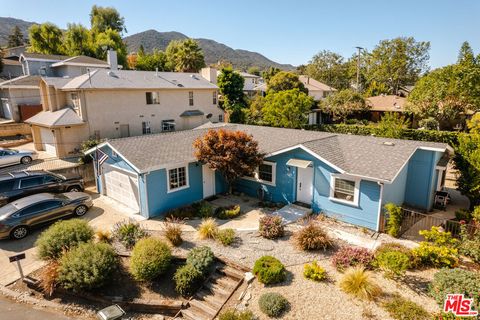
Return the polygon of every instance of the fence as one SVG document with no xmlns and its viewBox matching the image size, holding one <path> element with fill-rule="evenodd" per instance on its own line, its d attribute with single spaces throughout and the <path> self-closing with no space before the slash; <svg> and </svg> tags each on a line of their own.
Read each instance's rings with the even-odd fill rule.
<svg viewBox="0 0 480 320">
<path fill-rule="evenodd" d="M 461 223 L 458 221 L 448 219 L 422 213 L 403 208 L 402 209 L 402 224 L 400 230 L 400 235 L 403 235 L 407 233 L 417 233 L 411 235 L 418 235 L 418 232 L 422 230 L 430 230 L 432 226 L 441 226 L 446 232 L 451 232 L 452 236 L 456 237 L 460 237 L 461 227 Z M 471 224 L 467 224 L 466 226 L 468 234 L 471 234 L 477 230 L 478 226 Z"/>
</svg>

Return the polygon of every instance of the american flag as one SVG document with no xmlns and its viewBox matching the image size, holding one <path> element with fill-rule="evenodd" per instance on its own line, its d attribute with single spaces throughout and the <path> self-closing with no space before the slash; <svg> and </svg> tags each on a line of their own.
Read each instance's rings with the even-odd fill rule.
<svg viewBox="0 0 480 320">
<path fill-rule="evenodd" d="M 101 165 L 108 159 L 108 155 L 106 153 L 99 149 L 96 149 L 96 153 L 97 173 L 99 175 L 101 175 Z"/>
</svg>

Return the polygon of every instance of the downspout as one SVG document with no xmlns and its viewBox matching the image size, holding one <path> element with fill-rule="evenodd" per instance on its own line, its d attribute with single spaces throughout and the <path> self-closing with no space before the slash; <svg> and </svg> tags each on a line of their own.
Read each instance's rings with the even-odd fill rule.
<svg viewBox="0 0 480 320">
<path fill-rule="evenodd" d="M 145 192 L 145 202 L 146 216 L 143 216 L 147 219 L 151 218 L 150 217 L 149 206 L 148 194 L 147 177 L 150 173 L 151 172 L 147 172 L 141 175 L 143 178 L 142 177 L 143 183 L 143 188 Z"/>
<path fill-rule="evenodd" d="M 383 202 L 383 198 L 384 184 L 381 182 L 377 182 L 380 187 L 380 192 L 379 203 L 377 221 L 377 226 L 376 231 L 379 232 L 380 232 L 380 225 L 382 210 Z"/>
</svg>

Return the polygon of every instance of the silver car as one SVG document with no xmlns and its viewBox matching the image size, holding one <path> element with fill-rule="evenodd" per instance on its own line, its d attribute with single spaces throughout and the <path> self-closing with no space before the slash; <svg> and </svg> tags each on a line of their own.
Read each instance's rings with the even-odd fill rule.
<svg viewBox="0 0 480 320">
<path fill-rule="evenodd" d="M 35 151 L 29 150 L 17 150 L 0 148 L 0 167 L 17 164 L 28 164 L 37 159 L 39 155 Z"/>
</svg>

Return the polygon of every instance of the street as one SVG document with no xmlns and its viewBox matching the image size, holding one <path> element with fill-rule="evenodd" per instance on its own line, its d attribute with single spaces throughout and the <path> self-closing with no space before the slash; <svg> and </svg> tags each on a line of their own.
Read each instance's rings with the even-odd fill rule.
<svg viewBox="0 0 480 320">
<path fill-rule="evenodd" d="M 34 306 L 15 302 L 0 296 L 0 309 L 1 319 L 10 320 L 41 320 L 45 319 L 52 320 L 64 320 L 73 319 L 61 314 L 53 312 L 48 310 L 35 308 Z"/>
</svg>

